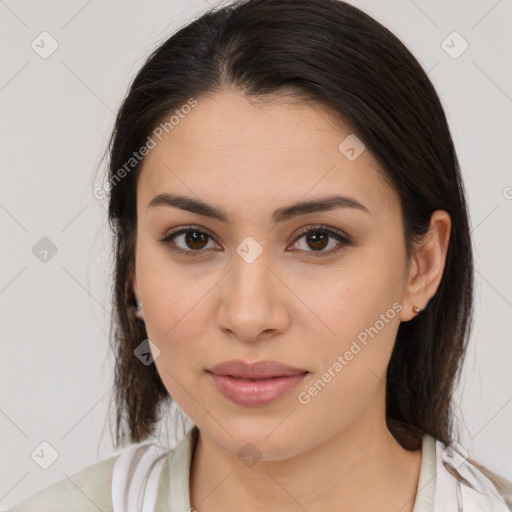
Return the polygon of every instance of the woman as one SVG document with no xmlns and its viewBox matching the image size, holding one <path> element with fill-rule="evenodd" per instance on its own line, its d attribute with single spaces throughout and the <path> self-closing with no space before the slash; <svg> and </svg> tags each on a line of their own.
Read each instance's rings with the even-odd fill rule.
<svg viewBox="0 0 512 512">
<path fill-rule="evenodd" d="M 465 197 L 454 147 L 439 98 L 419 63 L 389 31 L 361 11 L 338 0 L 249 0 L 211 11 L 177 32 L 154 51 L 135 79 L 117 117 L 110 148 L 109 215 L 115 238 L 115 308 L 117 316 L 113 340 L 116 354 L 117 447 L 132 443 L 119 455 L 83 471 L 70 483 L 61 481 L 11 510 L 200 510 L 326 510 L 435 512 L 512 509 L 508 483 L 471 461 L 455 439 L 451 399 L 468 341 L 472 299 L 473 266 Z M 148 440 L 162 416 L 162 407 L 174 400 L 195 425 L 171 452 Z"/>
</svg>

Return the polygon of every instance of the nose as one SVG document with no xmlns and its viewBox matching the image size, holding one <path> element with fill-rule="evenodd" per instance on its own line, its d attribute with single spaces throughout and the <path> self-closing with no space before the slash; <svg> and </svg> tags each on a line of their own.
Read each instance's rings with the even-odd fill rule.
<svg viewBox="0 0 512 512">
<path fill-rule="evenodd" d="M 219 327 L 229 336 L 245 342 L 252 343 L 273 337 L 286 331 L 290 323 L 290 314 L 287 306 L 290 293 L 271 266 L 265 250 L 255 260 L 245 259 L 237 253 L 234 254 L 232 267 L 225 279 L 218 316 Z"/>
</svg>

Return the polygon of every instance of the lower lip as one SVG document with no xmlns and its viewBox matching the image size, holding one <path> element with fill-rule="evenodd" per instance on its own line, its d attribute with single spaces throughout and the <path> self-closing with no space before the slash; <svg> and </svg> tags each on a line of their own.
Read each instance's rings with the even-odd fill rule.
<svg viewBox="0 0 512 512">
<path fill-rule="evenodd" d="M 254 380 L 231 377 L 232 376 L 219 375 L 208 372 L 212 378 L 218 390 L 227 398 L 236 404 L 248 407 L 266 405 L 274 401 L 293 389 L 306 376 L 307 372 L 294 375 Z"/>
</svg>

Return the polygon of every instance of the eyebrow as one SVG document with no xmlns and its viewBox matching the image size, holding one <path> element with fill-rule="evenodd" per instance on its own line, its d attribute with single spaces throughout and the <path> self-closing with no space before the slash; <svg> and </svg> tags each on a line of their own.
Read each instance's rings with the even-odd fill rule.
<svg viewBox="0 0 512 512">
<path fill-rule="evenodd" d="M 276 209 L 272 215 L 272 222 L 277 223 L 282 222 L 301 215 L 332 210 L 338 208 L 351 208 L 370 213 L 368 209 L 363 204 L 352 198 L 340 195 L 334 195 L 303 202 L 299 202 Z M 146 210 L 153 208 L 164 206 L 174 207 L 204 216 L 218 220 L 225 223 L 229 223 L 230 219 L 229 214 L 220 207 L 208 204 L 202 201 L 185 196 L 163 193 L 154 197 L 147 206 Z"/>
</svg>

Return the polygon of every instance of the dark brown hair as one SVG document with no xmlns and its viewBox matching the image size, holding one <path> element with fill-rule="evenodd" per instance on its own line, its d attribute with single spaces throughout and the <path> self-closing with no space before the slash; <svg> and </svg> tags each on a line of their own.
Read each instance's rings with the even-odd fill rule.
<svg viewBox="0 0 512 512">
<path fill-rule="evenodd" d="M 334 114 L 345 120 L 382 166 L 387 179 L 400 195 L 404 229 L 408 250 L 413 240 L 427 231 L 431 214 L 437 209 L 449 212 L 452 228 L 444 273 L 438 291 L 418 317 L 400 325 L 387 373 L 387 426 L 404 449 L 418 450 L 425 432 L 449 445 L 454 435 L 452 393 L 459 376 L 469 334 L 472 304 L 473 264 L 466 203 L 455 150 L 440 99 L 424 70 L 404 45 L 387 29 L 359 9 L 338 0 L 242 0 L 207 12 L 178 31 L 151 54 L 134 80 L 118 113 L 110 143 L 110 192 L 109 219 L 114 235 L 115 267 L 114 307 L 115 317 L 111 334 L 115 356 L 116 444 L 122 444 L 127 433 L 130 442 L 140 442 L 152 434 L 161 416 L 160 407 L 171 400 L 153 364 L 145 367 L 134 355 L 134 350 L 147 336 L 144 323 L 134 316 L 134 295 L 131 284 L 134 269 L 136 230 L 136 192 L 138 164 L 119 180 L 119 171 L 148 138 L 154 128 L 193 97 L 197 99 L 227 88 L 239 91 L 250 100 L 289 92 L 327 106 Z"/>
</svg>

